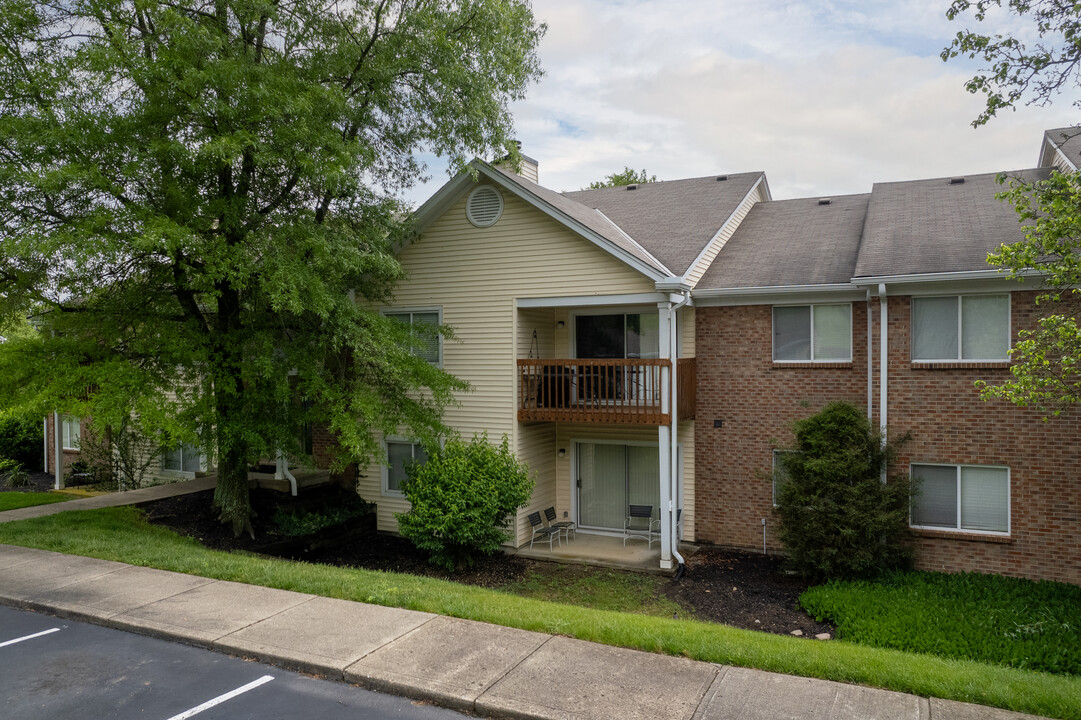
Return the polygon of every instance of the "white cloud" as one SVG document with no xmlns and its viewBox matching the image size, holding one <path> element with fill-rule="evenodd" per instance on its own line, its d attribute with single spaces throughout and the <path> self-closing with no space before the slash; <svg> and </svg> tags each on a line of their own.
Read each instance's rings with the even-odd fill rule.
<svg viewBox="0 0 1081 720">
<path fill-rule="evenodd" d="M 547 75 L 515 109 L 517 133 L 525 152 L 540 161 L 541 182 L 550 188 L 572 190 L 627 166 L 644 168 L 664 179 L 764 169 L 776 198 L 869 191 L 873 182 L 1014 169 L 1034 165 L 1042 130 L 1075 122 L 1069 97 L 1049 108 L 1027 108 L 1005 115 L 977 130 L 969 126 L 982 107 L 982 98 L 968 94 L 962 86 L 979 66 L 967 61 L 942 62 L 937 55 L 959 29 L 974 23 L 948 22 L 944 16 L 949 0 L 901 0 L 890 2 L 725 0 L 717 3 L 698 0 L 534 0 L 534 13 L 550 27 L 540 52 Z M 436 171 L 432 182 L 415 196 L 422 201 L 446 179 Z M 1027 34 L 1027 27 L 1000 25 L 984 29 Z"/>
</svg>

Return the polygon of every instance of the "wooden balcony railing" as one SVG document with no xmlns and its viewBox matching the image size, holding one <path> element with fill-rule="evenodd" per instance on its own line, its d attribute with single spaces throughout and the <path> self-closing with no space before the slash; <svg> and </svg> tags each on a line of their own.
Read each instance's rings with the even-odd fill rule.
<svg viewBox="0 0 1081 720">
<path fill-rule="evenodd" d="M 663 359 L 519 359 L 519 421 L 599 422 L 656 425 L 667 424 L 670 415 L 662 410 L 661 384 L 669 380 L 670 361 Z M 679 371 L 688 373 L 690 380 L 689 407 L 677 407 L 679 418 L 693 417 L 693 359 L 689 359 L 689 371 L 684 371 L 686 361 L 680 360 Z"/>
</svg>

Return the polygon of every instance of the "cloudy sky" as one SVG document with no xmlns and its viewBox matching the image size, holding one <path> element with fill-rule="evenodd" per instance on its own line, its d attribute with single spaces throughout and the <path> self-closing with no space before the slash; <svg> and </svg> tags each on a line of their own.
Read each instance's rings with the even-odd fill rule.
<svg viewBox="0 0 1081 720">
<path fill-rule="evenodd" d="M 1043 130 L 1081 122 L 1072 97 L 1061 97 L 1051 107 L 1029 107 L 1005 114 L 976 130 L 970 124 L 983 106 L 982 96 L 969 95 L 962 86 L 982 66 L 970 61 L 943 62 L 938 55 L 960 29 L 978 25 L 968 17 L 950 23 L 945 17 L 948 0 L 533 0 L 535 16 L 549 26 L 539 51 L 546 75 L 513 110 L 524 152 L 539 161 L 541 184 L 556 190 L 576 190 L 628 165 L 665 179 L 765 170 L 774 199 L 867 192 L 875 182 L 1008 170 L 1034 166 Z M 1002 13 L 982 24 L 982 30 L 1024 37 L 1030 30 Z M 445 164 L 430 162 L 432 180 L 409 195 L 420 203 L 446 181 Z"/>
</svg>

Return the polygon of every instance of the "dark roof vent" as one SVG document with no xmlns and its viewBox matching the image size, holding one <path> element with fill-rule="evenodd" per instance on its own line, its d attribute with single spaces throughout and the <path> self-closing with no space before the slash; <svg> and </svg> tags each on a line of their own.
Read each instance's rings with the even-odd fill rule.
<svg viewBox="0 0 1081 720">
<path fill-rule="evenodd" d="M 821 198 L 816 202 L 820 206 L 827 206 L 832 204 L 832 198 Z"/>
<path fill-rule="evenodd" d="M 716 177 L 716 181 L 720 182 L 723 181 L 727 181 L 729 176 L 725 175 L 720 175 Z"/>
<path fill-rule="evenodd" d="M 959 185 L 965 183 L 965 178 L 963 177 L 950 178 L 949 183 L 951 185 Z"/>
<path fill-rule="evenodd" d="M 638 185 L 636 184 L 631 184 L 626 186 L 626 189 L 629 191 L 638 189 Z"/>
</svg>

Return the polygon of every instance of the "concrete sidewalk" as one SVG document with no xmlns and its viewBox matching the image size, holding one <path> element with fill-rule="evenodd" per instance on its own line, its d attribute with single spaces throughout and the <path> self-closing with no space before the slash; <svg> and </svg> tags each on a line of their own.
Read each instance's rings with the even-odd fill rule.
<svg viewBox="0 0 1081 720">
<path fill-rule="evenodd" d="M 112 492 L 107 494 L 55 503 L 33 506 L 0 512 L 0 523 L 40 517 L 73 510 L 85 510 L 130 505 L 136 505 L 166 498 L 184 495 L 214 488 L 217 480 L 216 473 L 206 476 L 184 481 L 123 492 Z"/>
<path fill-rule="evenodd" d="M 699 662 L 424 613 L 326 598 L 0 544 L 0 603 L 197 645 L 489 717 L 544 719 L 784 720 L 789 719 L 881 720 L 1016 720 L 1033 717 L 978 706 L 844 684 Z"/>
</svg>

